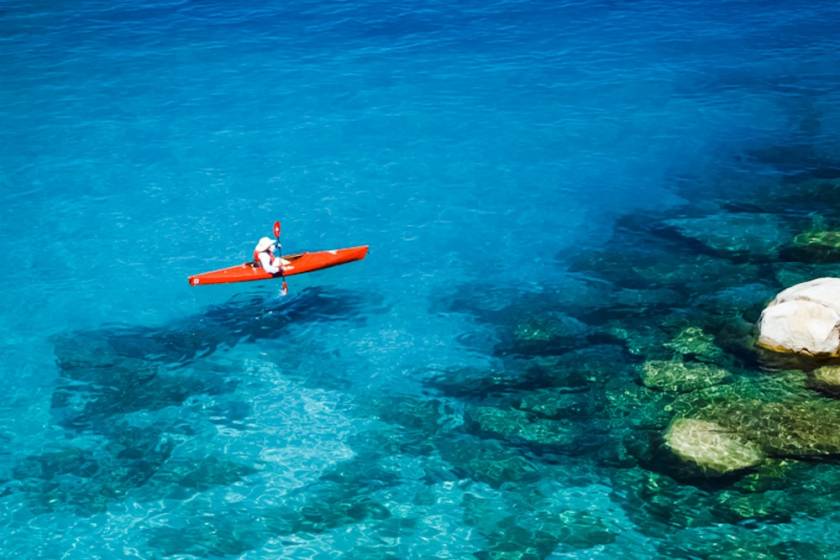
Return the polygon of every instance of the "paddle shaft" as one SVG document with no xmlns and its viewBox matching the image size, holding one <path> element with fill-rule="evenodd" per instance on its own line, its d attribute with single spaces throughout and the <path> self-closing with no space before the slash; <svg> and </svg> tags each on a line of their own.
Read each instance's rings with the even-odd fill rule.
<svg viewBox="0 0 840 560">
<path fill-rule="evenodd" d="M 282 281 L 281 288 L 281 292 L 285 295 L 288 290 L 287 283 L 285 277 L 282 261 L 282 246 L 279 240 L 281 229 L 281 224 L 279 220 L 274 223 L 274 235 L 275 235 L 278 254 L 277 258 L 280 260 L 280 274 Z"/>
</svg>

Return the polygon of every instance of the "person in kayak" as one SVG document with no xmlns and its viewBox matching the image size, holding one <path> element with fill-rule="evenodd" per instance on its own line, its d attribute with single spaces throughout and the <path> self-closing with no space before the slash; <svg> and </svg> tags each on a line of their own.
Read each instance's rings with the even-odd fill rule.
<svg viewBox="0 0 840 560">
<path fill-rule="evenodd" d="M 288 265 L 290 262 L 280 257 L 274 255 L 276 244 L 275 240 L 268 237 L 264 237 L 259 240 L 253 252 L 253 259 L 254 265 L 262 268 L 268 273 L 275 274 L 281 271 L 281 267 Z"/>
</svg>

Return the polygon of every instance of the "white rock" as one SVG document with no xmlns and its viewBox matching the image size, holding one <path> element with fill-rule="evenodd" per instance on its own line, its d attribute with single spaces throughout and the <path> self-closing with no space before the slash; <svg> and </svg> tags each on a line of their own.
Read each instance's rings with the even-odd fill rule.
<svg viewBox="0 0 840 560">
<path fill-rule="evenodd" d="M 795 285 L 779 293 L 763 312 L 759 321 L 759 332 L 758 345 L 767 349 L 780 352 L 788 352 L 816 356 L 840 356 L 840 278 L 820 278 L 811 281 Z"/>
<path fill-rule="evenodd" d="M 809 301 L 823 305 L 831 308 L 840 315 L 840 278 L 825 277 L 794 285 L 779 293 L 770 305 L 777 303 L 783 303 L 789 301 Z"/>
</svg>

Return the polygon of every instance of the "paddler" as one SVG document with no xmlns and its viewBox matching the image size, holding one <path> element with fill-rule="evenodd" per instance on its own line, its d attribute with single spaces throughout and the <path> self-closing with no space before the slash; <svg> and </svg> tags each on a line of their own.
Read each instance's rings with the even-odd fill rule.
<svg viewBox="0 0 840 560">
<path fill-rule="evenodd" d="M 262 237 L 257 244 L 253 253 L 253 261 L 255 266 L 260 266 L 267 272 L 271 274 L 275 274 L 281 271 L 281 267 L 291 264 L 290 262 L 280 257 L 277 257 L 273 254 L 276 247 L 276 241 L 268 237 Z"/>
</svg>

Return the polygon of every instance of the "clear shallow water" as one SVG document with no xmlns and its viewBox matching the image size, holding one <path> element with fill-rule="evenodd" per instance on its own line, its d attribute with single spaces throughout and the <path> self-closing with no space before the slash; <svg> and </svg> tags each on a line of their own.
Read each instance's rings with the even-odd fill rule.
<svg viewBox="0 0 840 560">
<path fill-rule="evenodd" d="M 747 181 L 770 180 L 838 160 L 837 8 L 834 4 L 674 3 L 475 3 L 471 4 L 319 3 L 247 8 L 221 3 L 87 3 L 54 6 L 5 3 L 0 18 L 3 77 L 0 87 L 0 251 L 11 265 L 0 281 L 1 364 L 7 388 L 1 403 L 3 554 L 28 557 L 163 556 L 309 557 L 354 550 L 358 556 L 462 557 L 490 550 L 506 522 L 487 528 L 472 520 L 506 508 L 525 525 L 545 511 L 573 512 L 565 525 L 590 527 L 577 545 L 543 545 L 535 555 L 612 556 L 633 546 L 640 556 L 655 554 L 662 542 L 628 514 L 606 464 L 571 452 L 544 461 L 496 438 L 475 438 L 496 464 L 514 463 L 499 480 L 473 471 L 459 452 L 465 400 L 436 394 L 427 381 L 451 367 L 500 368 L 494 349 L 506 328 L 448 303 L 459 289 L 469 308 L 504 308 L 522 294 L 568 286 L 568 257 L 607 243 L 617 217 L 640 210 L 666 208 L 710 194 L 740 196 Z M 286 251 L 370 243 L 371 255 L 361 263 L 291 280 L 292 297 L 279 301 L 274 284 L 189 289 L 186 275 L 242 260 L 277 217 L 283 220 Z M 773 528 L 798 535 L 824 534 L 818 521 Z M 703 537 L 737 532 L 725 526 L 696 529 Z"/>
</svg>

